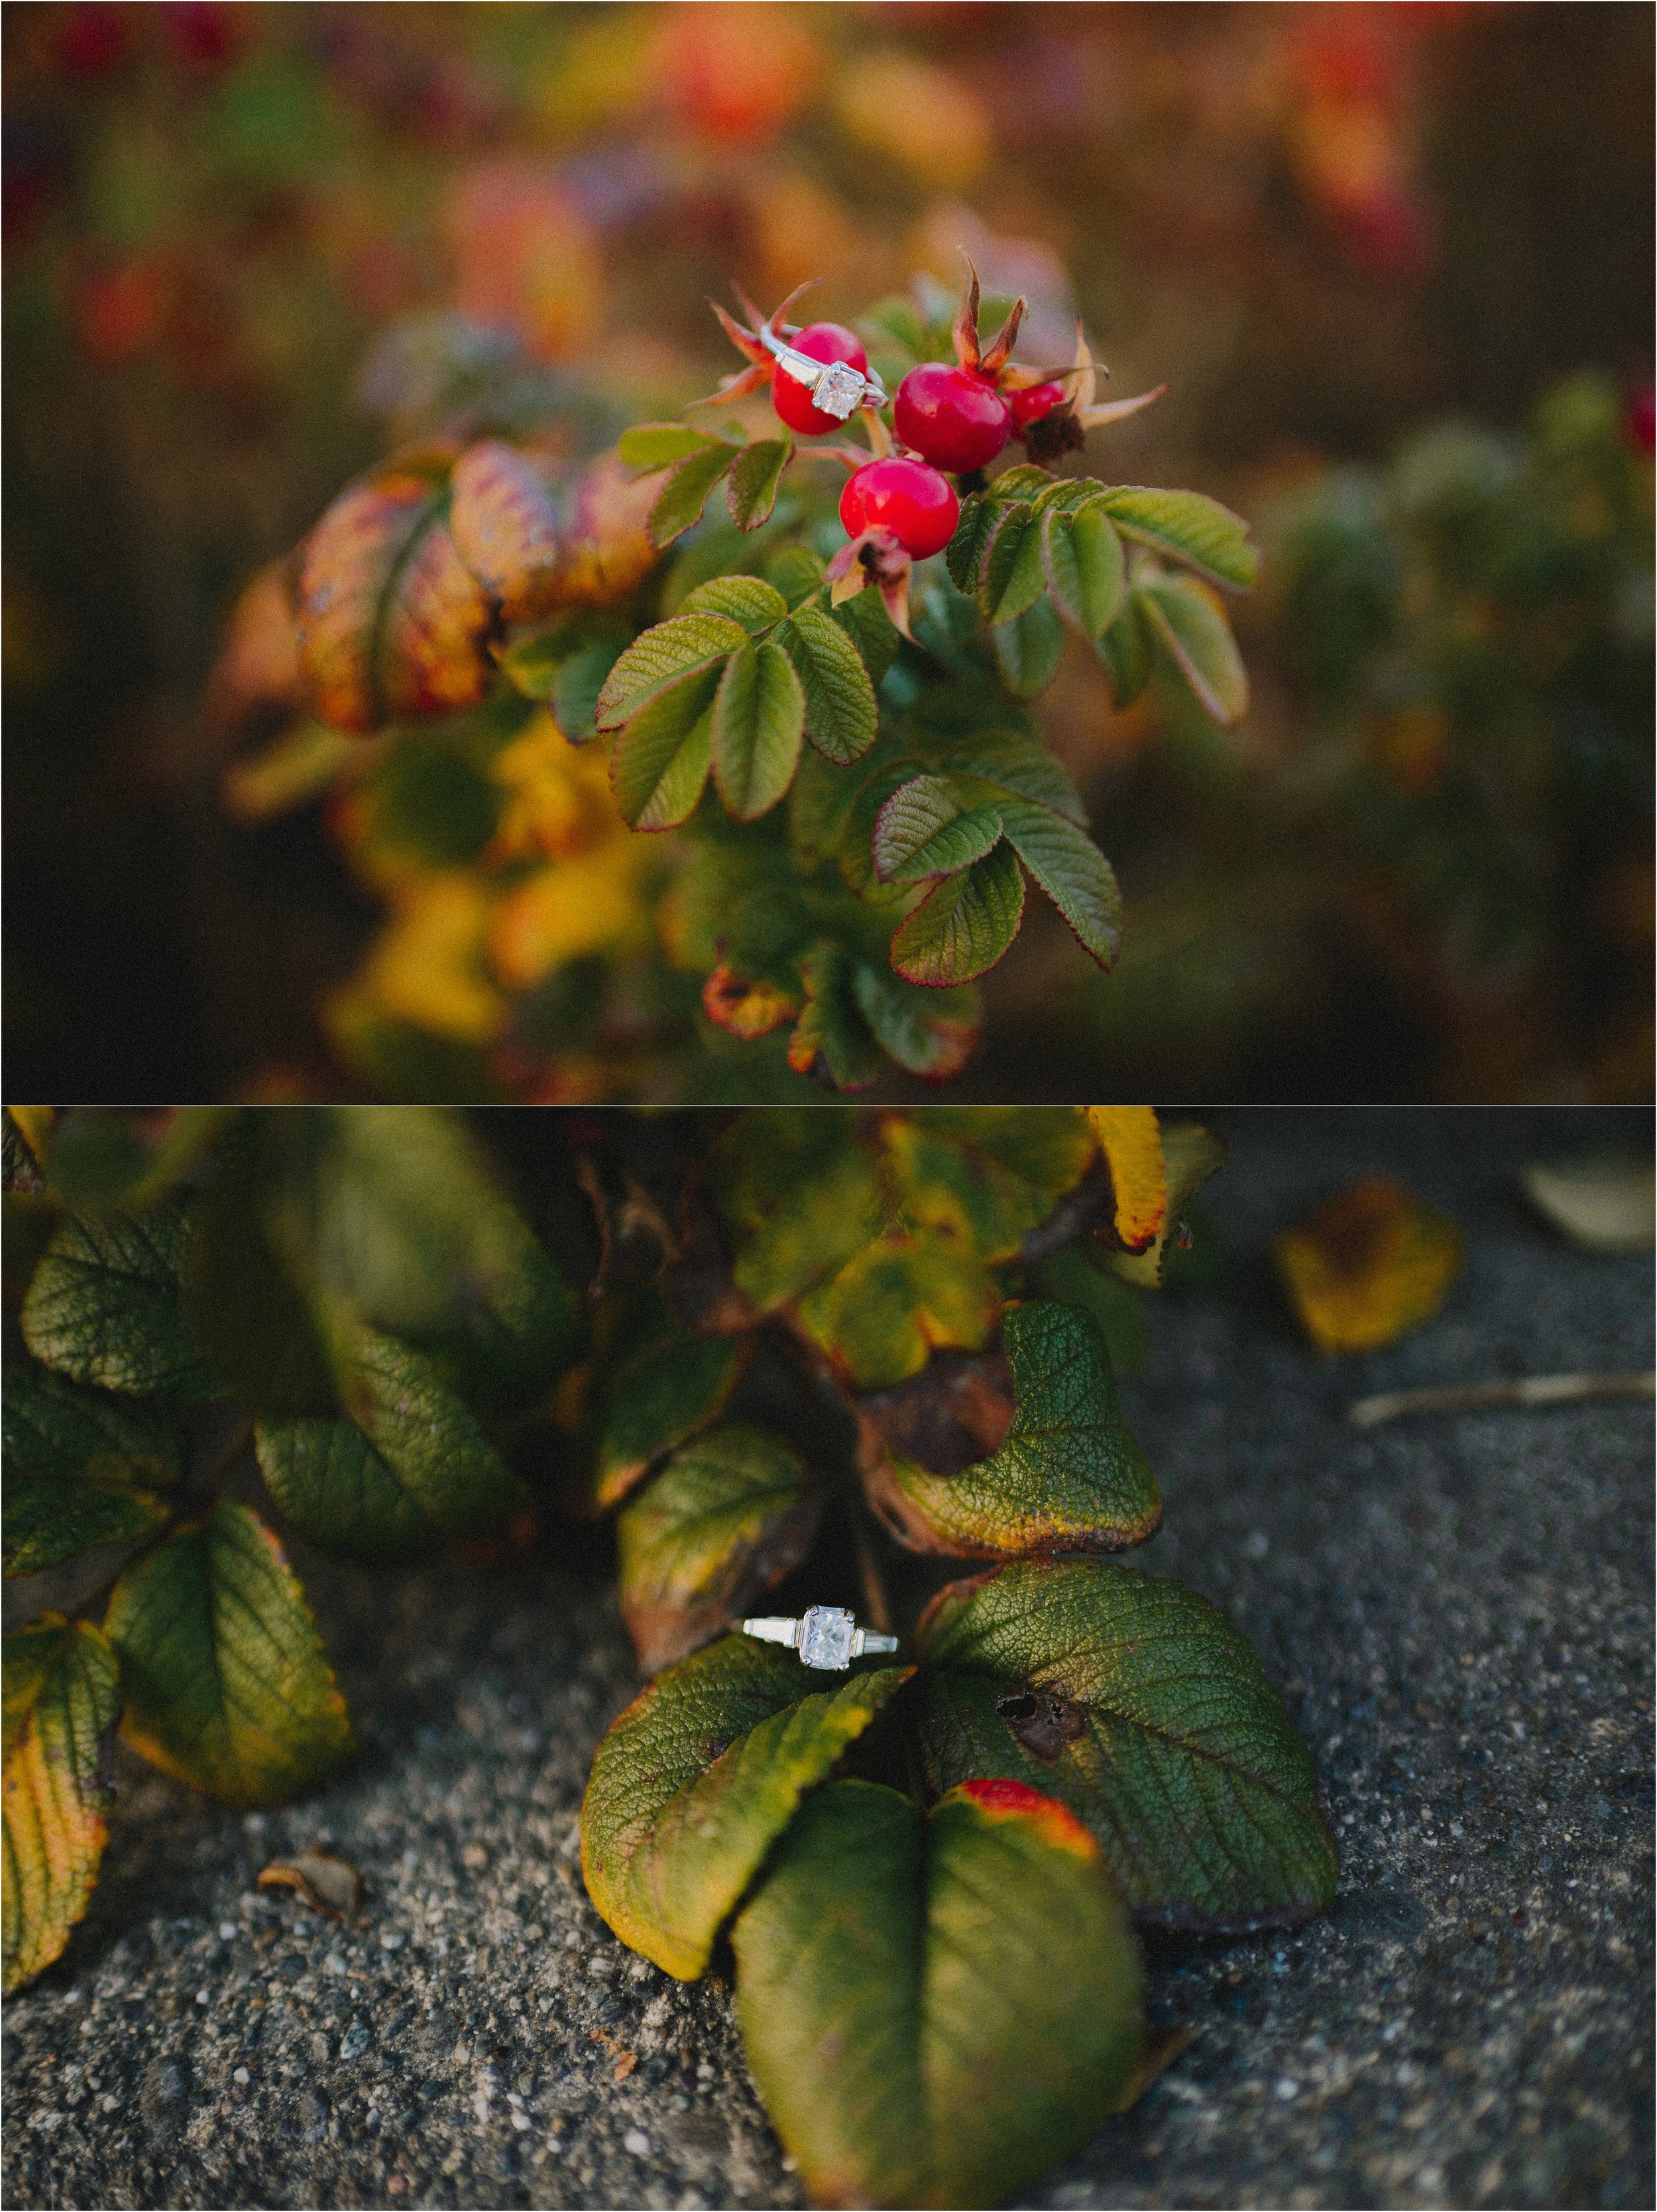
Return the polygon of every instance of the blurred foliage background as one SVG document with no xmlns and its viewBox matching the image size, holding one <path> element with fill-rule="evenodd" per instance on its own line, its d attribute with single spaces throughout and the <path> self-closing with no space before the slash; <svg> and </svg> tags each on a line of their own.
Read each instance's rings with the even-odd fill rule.
<svg viewBox="0 0 1657 2212">
<path fill-rule="evenodd" d="M 1651 1089 L 1652 15 L 1624 5 L 223 5 L 13 4 L 5 10 L 5 643 L 8 1036 L 14 1092 L 85 1098 L 325 1096 L 442 1081 L 352 1066 L 325 1011 L 373 987 L 390 893 L 345 792 L 285 810 L 246 766 L 254 730 L 208 678 L 236 595 L 377 453 L 438 422 L 562 423 L 577 450 L 683 404 L 731 365 L 704 301 L 737 281 L 768 304 L 806 276 L 822 280 L 810 312 L 848 319 L 920 270 L 953 285 L 967 244 L 992 289 L 1029 294 L 1037 352 L 1083 315 L 1122 393 L 1168 379 L 1168 398 L 1098 441 L 1089 465 L 1114 481 L 1202 483 L 1251 517 L 1267 547 L 1267 588 L 1241 615 L 1256 703 L 1235 733 L 1156 694 L 1121 714 L 1075 647 L 1041 713 L 1124 881 L 1128 948 L 1114 976 L 1096 975 L 1051 917 L 990 977 L 988 1040 L 964 1087 L 985 1097 L 1645 1097 Z M 496 1064 L 500 1094 L 579 1095 L 607 1076 Z M 259 694 L 258 623 L 239 629 L 238 704 Z"/>
</svg>

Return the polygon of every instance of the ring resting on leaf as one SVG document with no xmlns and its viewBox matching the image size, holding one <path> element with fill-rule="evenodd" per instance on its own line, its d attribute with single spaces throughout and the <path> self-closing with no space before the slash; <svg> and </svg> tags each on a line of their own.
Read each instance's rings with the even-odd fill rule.
<svg viewBox="0 0 1657 2212">
<path fill-rule="evenodd" d="M 740 1623 L 743 1634 L 798 1650 L 803 1665 L 823 1671 L 847 1669 L 852 1660 L 868 1652 L 890 1652 L 898 1650 L 897 1638 L 856 1626 L 853 1613 L 839 1607 L 813 1607 L 800 1619 L 770 1616 L 748 1619 Z"/>
</svg>

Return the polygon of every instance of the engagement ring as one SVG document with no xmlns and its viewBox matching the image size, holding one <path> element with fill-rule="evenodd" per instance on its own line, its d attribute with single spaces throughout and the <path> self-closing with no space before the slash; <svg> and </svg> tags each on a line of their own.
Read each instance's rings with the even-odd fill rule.
<svg viewBox="0 0 1657 2212">
<path fill-rule="evenodd" d="M 803 1665 L 819 1670 L 846 1670 L 853 1659 L 869 1652 L 895 1652 L 899 1640 L 893 1636 L 857 1627 L 852 1612 L 835 1607 L 812 1607 L 802 1619 L 763 1617 L 744 1620 L 740 1624 L 742 1633 L 798 1650 Z"/>
<path fill-rule="evenodd" d="M 865 404 L 885 405 L 889 398 L 877 374 L 865 373 L 843 362 L 821 362 L 792 348 L 762 324 L 756 334 L 786 374 L 810 390 L 814 404 L 822 411 L 843 422 Z"/>
</svg>

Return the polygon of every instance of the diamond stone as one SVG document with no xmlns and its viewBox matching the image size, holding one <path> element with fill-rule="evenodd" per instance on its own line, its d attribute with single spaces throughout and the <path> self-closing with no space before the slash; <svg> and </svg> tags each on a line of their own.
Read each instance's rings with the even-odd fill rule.
<svg viewBox="0 0 1657 2212">
<path fill-rule="evenodd" d="M 824 1670 L 845 1670 L 850 1666 L 854 1626 L 854 1617 L 848 1610 L 814 1606 L 803 1617 L 798 1646 L 801 1661 L 807 1667 Z"/>
<path fill-rule="evenodd" d="M 814 404 L 822 411 L 844 422 L 858 408 L 864 393 L 865 380 L 861 374 L 846 363 L 830 363 L 818 380 L 813 394 Z"/>
</svg>

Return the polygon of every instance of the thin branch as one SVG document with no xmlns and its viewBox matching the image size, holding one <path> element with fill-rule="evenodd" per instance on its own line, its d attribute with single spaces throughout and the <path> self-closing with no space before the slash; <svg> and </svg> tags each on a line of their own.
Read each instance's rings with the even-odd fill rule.
<svg viewBox="0 0 1657 2212">
<path fill-rule="evenodd" d="M 1347 1417 L 1350 1425 L 1363 1428 L 1411 1413 L 1496 1407 L 1551 1405 L 1601 1398 L 1649 1399 L 1654 1395 L 1654 1374 L 1645 1371 L 1597 1374 L 1577 1373 L 1514 1378 L 1498 1382 L 1392 1391 L 1356 1400 L 1349 1406 Z"/>
<path fill-rule="evenodd" d="M 892 1613 L 871 1537 L 859 1498 L 852 1497 L 853 1528 L 860 1581 L 870 1626 L 881 1633 L 892 1633 Z"/>
</svg>

